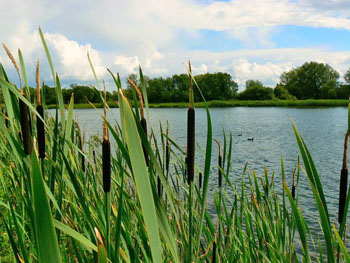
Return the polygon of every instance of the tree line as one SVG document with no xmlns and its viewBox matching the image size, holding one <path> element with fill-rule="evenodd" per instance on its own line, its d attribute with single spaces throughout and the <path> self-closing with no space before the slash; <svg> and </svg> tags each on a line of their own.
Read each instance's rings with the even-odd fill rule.
<svg viewBox="0 0 350 263">
<path fill-rule="evenodd" d="M 211 73 L 207 73 L 194 76 L 195 83 L 199 86 L 202 93 L 206 100 L 229 100 L 233 99 L 246 100 L 270 100 L 277 99 L 284 100 L 307 99 L 348 99 L 350 95 L 350 68 L 344 76 L 345 82 L 339 83 L 339 73 L 328 64 L 313 62 L 307 62 L 302 65 L 289 71 L 285 72 L 280 76 L 280 80 L 274 88 L 264 86 L 260 80 L 246 80 L 244 91 L 238 92 L 238 84 L 232 78 L 230 74 L 221 72 Z M 170 77 L 161 77 L 151 78 L 144 76 L 149 103 L 178 102 L 184 102 L 188 101 L 189 77 L 187 74 L 177 74 Z M 71 84 L 69 88 L 62 88 L 64 102 L 68 104 L 73 92 L 75 103 L 86 103 L 87 100 L 93 103 L 98 103 L 102 102 L 101 93 L 94 88 L 85 85 Z M 54 87 L 44 86 L 45 96 L 47 104 L 56 104 L 56 93 Z M 133 98 L 133 90 L 130 84 L 126 80 L 126 88 L 124 92 L 128 98 Z M 136 74 L 132 74 L 128 76 L 136 85 L 140 86 L 140 80 Z M 115 90 L 114 92 L 107 92 L 107 100 L 117 100 L 117 94 Z M 195 101 L 202 101 L 201 93 L 194 87 L 194 93 Z M 30 88 L 32 96 L 35 97 L 35 90 Z"/>
</svg>

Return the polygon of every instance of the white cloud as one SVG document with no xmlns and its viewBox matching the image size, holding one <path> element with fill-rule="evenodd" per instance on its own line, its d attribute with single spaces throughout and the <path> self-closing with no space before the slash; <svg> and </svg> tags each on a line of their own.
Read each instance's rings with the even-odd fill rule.
<svg viewBox="0 0 350 263">
<path fill-rule="evenodd" d="M 118 1 L 112 0 L 90 1 L 76 0 L 73 5 L 70 1 L 27 0 L 0 1 L 0 16 L 2 20 L 0 26 L 1 42 L 6 42 L 13 52 L 19 47 L 23 53 L 26 63 L 29 80 L 34 81 L 35 62 L 39 57 L 42 62 L 42 79 L 50 81 L 51 75 L 37 30 L 38 24 L 42 26 L 55 65 L 55 69 L 65 82 L 94 81 L 85 53 L 89 52 L 99 78 L 108 78 L 107 67 L 114 72 L 120 72 L 122 76 L 137 72 L 137 66 L 141 64 L 145 74 L 150 76 L 169 75 L 186 72 L 184 64 L 191 58 L 195 74 L 208 72 L 225 71 L 231 74 L 240 84 L 251 78 L 262 80 L 266 85 L 274 85 L 282 72 L 310 60 L 328 63 L 341 72 L 345 72 L 349 64 L 350 53 L 318 48 L 278 49 L 270 36 L 281 26 L 288 25 L 342 29 L 350 29 L 349 13 L 350 9 L 350 2 L 345 0 L 234 0 L 227 2 L 206 1 L 201 3 L 190 0 L 169 0 L 165 1 L 149 0 L 140 0 Z M 197 38 L 201 29 L 221 31 L 231 38 L 239 39 L 247 49 L 234 51 L 220 52 L 197 50 L 189 50 L 183 36 Z M 0 51 L 0 61 L 13 71 L 4 51 Z"/>
<path fill-rule="evenodd" d="M 116 57 L 114 63 L 121 73 L 127 74 L 136 73 L 137 71 L 137 69 L 140 63 L 138 57 L 136 56 L 130 57 L 119 55 L 117 56 Z"/>
</svg>

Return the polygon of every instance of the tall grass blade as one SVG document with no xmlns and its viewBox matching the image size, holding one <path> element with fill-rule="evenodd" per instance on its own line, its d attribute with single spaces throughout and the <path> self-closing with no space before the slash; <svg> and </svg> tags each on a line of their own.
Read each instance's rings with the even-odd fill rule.
<svg viewBox="0 0 350 263">
<path fill-rule="evenodd" d="M 35 221 L 36 236 L 38 251 L 38 262 L 41 263 L 61 263 L 61 256 L 59 250 L 56 234 L 54 228 L 53 221 L 50 209 L 48 200 L 46 194 L 43 178 L 35 151 L 33 151 L 31 157 L 31 164 L 32 168 L 31 177 L 31 182 L 33 201 L 32 199 L 33 204 Z"/>
<path fill-rule="evenodd" d="M 130 158 L 132 167 L 137 190 L 141 206 L 147 232 L 150 244 L 153 262 L 162 262 L 162 248 L 159 235 L 158 225 L 155 206 L 151 186 L 148 175 L 146 163 L 142 151 L 142 146 L 133 114 L 128 101 L 120 91 L 122 101 L 123 115 L 121 115 L 121 120 L 124 124 L 124 133 L 130 154 Z"/>
</svg>

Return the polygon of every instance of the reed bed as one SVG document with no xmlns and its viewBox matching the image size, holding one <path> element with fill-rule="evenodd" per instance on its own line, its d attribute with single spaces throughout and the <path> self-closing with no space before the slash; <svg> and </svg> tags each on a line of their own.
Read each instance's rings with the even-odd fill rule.
<svg viewBox="0 0 350 263">
<path fill-rule="evenodd" d="M 133 107 L 124 95 L 119 75 L 110 72 L 118 91 L 118 103 L 121 123 L 114 123 L 107 118 L 108 105 L 103 92 L 104 112 L 100 114 L 103 121 L 103 137 L 85 140 L 78 125 L 74 120 L 74 96 L 65 113 L 59 77 L 55 72 L 47 45 L 40 29 L 40 34 L 49 63 L 56 89 L 57 101 L 55 116 L 45 114 L 46 105 L 43 92 L 40 88 L 39 65 L 37 72 L 37 97 L 33 102 L 24 94 L 28 85 L 24 62 L 19 51 L 21 70 L 15 62 L 23 88 L 19 89 L 8 79 L 4 68 L 0 64 L 0 84 L 5 100 L 5 112 L 0 119 L 0 229 L 4 234 L 0 239 L 1 262 L 58 262 L 156 262 L 337 262 L 350 262 L 350 257 L 343 241 L 350 198 L 343 165 L 341 172 L 339 223 L 330 221 L 321 181 L 306 145 L 294 124 L 293 126 L 303 165 L 299 161 L 293 175 L 285 174 L 281 161 L 283 185 L 275 183 L 276 174 L 265 173 L 259 176 L 253 171 L 244 170 L 240 175 L 232 174 L 232 135 L 224 133 L 223 143 L 216 140 L 219 149 L 218 157 L 211 154 L 214 148 L 210 112 L 205 101 L 207 120 L 207 141 L 205 149 L 199 149 L 195 143 L 195 114 L 192 88 L 199 88 L 192 77 L 190 64 L 189 73 L 191 81 L 189 95 L 187 149 L 182 149 L 170 135 L 171 124 L 167 124 L 165 133 L 162 126 L 160 139 L 155 137 L 152 129 L 147 128 L 146 121 L 149 117 L 147 95 L 140 67 L 141 85 L 135 88 Z M 318 209 L 321 232 L 312 233 L 298 204 L 298 185 L 300 176 L 307 176 Z M 209 180 L 217 180 L 218 186 L 209 199 Z M 204 167 L 196 164 L 195 153 L 204 157 Z M 96 76 L 91 59 L 87 57 L 96 80 L 96 87 L 100 89 L 100 83 Z M 208 213 L 209 205 L 215 208 L 215 214 Z M 232 176 L 240 177 L 239 182 L 232 180 Z M 314 241 L 315 233 L 319 238 L 319 242 Z M 211 167 L 212 159 L 218 166 Z M 13 55 L 8 55 L 12 61 L 16 61 Z M 346 148 L 343 157 L 346 164 Z M 284 193 L 277 191 L 282 187 Z"/>
</svg>

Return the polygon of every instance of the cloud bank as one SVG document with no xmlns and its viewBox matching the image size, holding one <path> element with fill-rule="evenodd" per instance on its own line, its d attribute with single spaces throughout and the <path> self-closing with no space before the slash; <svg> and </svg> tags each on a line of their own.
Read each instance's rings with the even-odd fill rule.
<svg viewBox="0 0 350 263">
<path fill-rule="evenodd" d="M 146 0 L 114 1 L 110 0 L 94 1 L 60 1 L 56 3 L 46 0 L 35 0 L 25 1 L 0 1 L 0 16 L 3 21 L 0 25 L 1 41 L 6 43 L 14 53 L 20 47 L 25 59 L 30 82 L 34 80 L 34 69 L 37 58 L 42 61 L 42 79 L 49 82 L 51 78 L 38 32 L 38 24 L 42 27 L 57 71 L 62 80 L 67 83 L 78 82 L 93 82 L 93 77 L 86 56 L 88 52 L 93 61 L 96 72 L 99 77 L 108 79 L 107 68 L 124 76 L 137 72 L 137 68 L 140 63 L 146 75 L 154 76 L 165 76 L 186 72 L 184 64 L 191 58 L 195 74 L 208 72 L 223 71 L 230 73 L 241 86 L 248 79 L 258 79 L 267 85 L 275 85 L 282 72 L 312 60 L 329 64 L 343 74 L 350 65 L 350 51 L 333 49 L 326 46 L 302 47 L 296 42 L 297 48 L 281 48 L 273 38 L 281 27 L 292 26 L 315 29 L 326 28 L 337 31 L 342 30 L 350 31 L 350 2 L 339 0 L 288 0 L 234 0 L 226 2 L 218 1 L 169 0 L 165 1 Z M 210 43 L 210 37 L 203 35 L 203 31 L 223 34 L 233 43 L 239 43 L 239 48 L 220 50 L 208 44 L 205 49 L 201 45 L 202 40 Z M 15 79 L 15 74 L 3 50 L 0 50 L 0 61 Z M 189 46 L 189 39 L 195 45 Z"/>
</svg>

